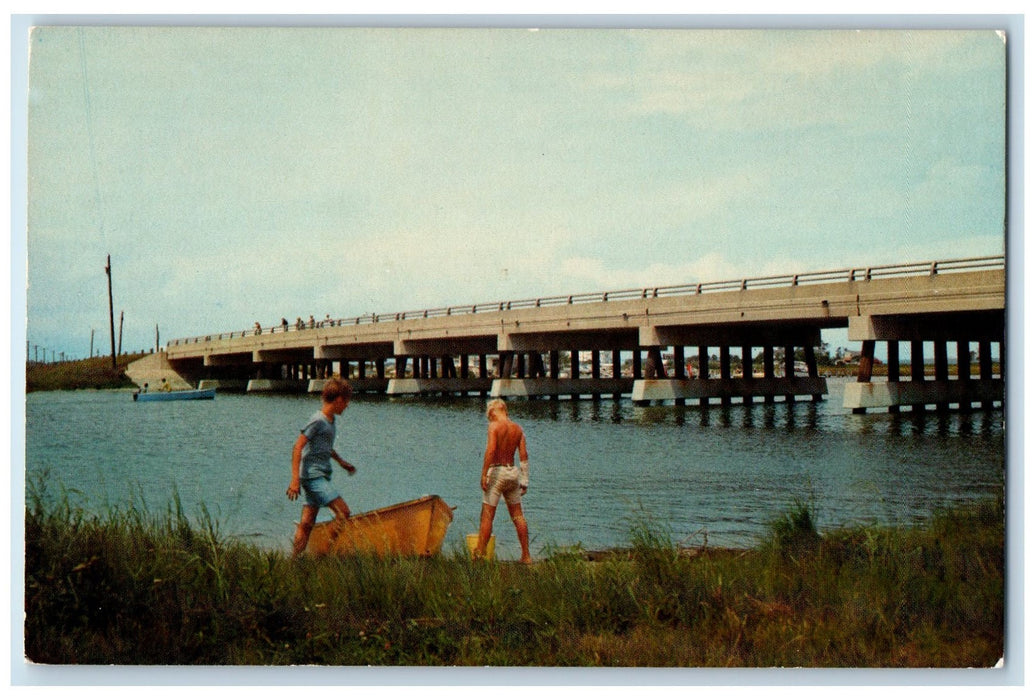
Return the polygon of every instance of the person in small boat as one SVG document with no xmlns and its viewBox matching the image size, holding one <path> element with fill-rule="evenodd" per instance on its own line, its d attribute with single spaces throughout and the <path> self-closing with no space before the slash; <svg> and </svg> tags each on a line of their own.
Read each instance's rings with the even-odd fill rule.
<svg viewBox="0 0 1035 700">
<path fill-rule="evenodd" d="M 487 406 L 486 415 L 489 422 L 487 441 L 481 474 L 481 487 L 483 495 L 478 542 L 473 553 L 475 559 L 484 557 L 485 549 L 491 535 L 496 509 L 501 497 L 505 500 L 521 546 L 521 563 L 531 563 L 528 529 L 522 508 L 521 499 L 527 492 L 529 481 L 529 459 L 524 431 L 518 424 L 510 420 L 505 402 L 500 399 L 493 399 Z M 515 452 L 519 459 L 519 465 L 515 464 Z"/>
<path fill-rule="evenodd" d="M 297 556 L 305 550 L 320 508 L 329 507 L 338 519 L 343 520 L 351 516 L 348 505 L 333 487 L 331 481 L 332 459 L 351 475 L 356 472 L 356 467 L 341 457 L 334 449 L 336 433 L 335 417 L 342 414 L 350 402 L 352 390 L 348 382 L 335 378 L 327 381 L 322 392 L 322 407 L 309 420 L 294 444 L 292 455 L 291 480 L 286 492 L 288 499 L 294 501 L 304 492 L 305 502 L 302 507 L 302 514 L 293 540 L 293 556 Z"/>
</svg>

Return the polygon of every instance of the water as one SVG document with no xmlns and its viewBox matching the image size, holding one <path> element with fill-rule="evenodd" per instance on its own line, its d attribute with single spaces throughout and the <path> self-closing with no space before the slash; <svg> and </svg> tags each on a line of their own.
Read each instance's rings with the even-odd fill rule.
<svg viewBox="0 0 1035 700">
<path fill-rule="evenodd" d="M 767 524 L 800 501 L 811 504 L 820 529 L 849 524 L 906 524 L 928 516 L 938 507 L 975 501 L 1002 491 L 1005 474 L 1003 412 L 854 415 L 841 408 L 843 380 L 832 379 L 826 401 L 721 407 L 635 406 L 630 402 L 522 400 L 510 401 L 511 416 L 526 428 L 533 478 L 524 506 L 532 537 L 532 553 L 579 544 L 591 550 L 628 545 L 633 524 L 647 520 L 665 525 L 677 543 L 751 547 L 766 530 Z M 290 477 L 291 448 L 302 424 L 320 406 L 318 397 L 221 395 L 214 401 L 134 403 L 127 392 L 86 392 L 31 393 L 26 400 L 26 479 L 43 472 L 81 506 L 99 512 L 132 504 L 163 513 L 177 495 L 192 520 L 200 516 L 202 503 L 219 523 L 221 533 L 287 551 L 301 507 L 284 496 Z M 483 399 L 428 400 L 357 396 L 339 421 L 337 450 L 360 469 L 353 478 L 335 467 L 334 481 L 355 513 L 435 493 L 456 508 L 445 551 L 462 548 L 464 534 L 476 531 L 480 508 L 479 478 L 486 431 Z M 502 558 L 516 558 L 519 552 L 512 526 L 502 504 L 496 517 L 497 551 Z"/>
</svg>

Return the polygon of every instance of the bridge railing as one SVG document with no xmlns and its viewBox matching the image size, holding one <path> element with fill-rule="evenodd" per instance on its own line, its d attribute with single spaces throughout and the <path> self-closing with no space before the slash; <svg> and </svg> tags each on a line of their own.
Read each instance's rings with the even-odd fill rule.
<svg viewBox="0 0 1035 700">
<path fill-rule="evenodd" d="M 882 278 L 927 276 L 945 273 L 966 272 L 1005 268 L 1005 255 L 850 268 L 795 274 L 733 279 L 711 282 L 562 295 L 466 305 L 458 305 L 384 314 L 372 313 L 354 317 L 303 322 L 171 340 L 167 345 L 177 347 L 202 342 L 300 331 L 321 328 L 361 325 L 386 321 L 398 321 L 565 305 L 704 294 L 725 291 L 787 287 L 819 283 L 865 281 Z"/>
</svg>

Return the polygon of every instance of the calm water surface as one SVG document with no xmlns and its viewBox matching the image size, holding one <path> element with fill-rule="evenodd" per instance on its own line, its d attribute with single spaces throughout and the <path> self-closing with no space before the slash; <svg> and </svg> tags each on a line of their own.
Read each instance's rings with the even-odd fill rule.
<svg viewBox="0 0 1035 700">
<path fill-rule="evenodd" d="M 535 556 L 552 547 L 577 545 L 598 549 L 628 544 L 632 525 L 645 519 L 665 525 L 678 543 L 753 546 L 770 521 L 801 500 L 812 504 L 820 529 L 857 523 L 907 523 L 925 517 L 940 506 L 971 502 L 999 492 L 1003 488 L 1005 443 L 1002 411 L 946 414 L 854 415 L 841 408 L 843 380 L 832 379 L 825 402 L 722 407 L 634 406 L 630 401 L 511 400 L 511 416 L 527 430 L 533 480 L 524 504 Z M 303 423 L 319 406 L 319 397 L 221 395 L 214 401 L 134 403 L 129 392 L 47 392 L 26 396 L 26 479 L 44 473 L 80 505 L 95 512 L 131 504 L 164 513 L 176 494 L 193 520 L 204 505 L 218 522 L 222 533 L 286 551 L 301 507 L 286 499 L 292 445 Z M 486 430 L 483 398 L 426 400 L 357 396 L 339 421 L 337 450 L 360 468 L 353 478 L 336 468 L 334 480 L 354 513 L 436 493 L 456 509 L 445 550 L 462 547 L 463 534 L 476 531 L 480 507 L 479 477 Z M 503 558 L 516 558 L 519 548 L 503 506 L 496 517 L 497 551 Z"/>
</svg>

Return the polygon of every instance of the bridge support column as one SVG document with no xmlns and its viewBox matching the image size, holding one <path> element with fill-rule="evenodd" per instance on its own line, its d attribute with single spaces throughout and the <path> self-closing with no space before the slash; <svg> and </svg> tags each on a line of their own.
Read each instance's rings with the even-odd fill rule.
<svg viewBox="0 0 1035 700">
<path fill-rule="evenodd" d="M 731 367 L 731 358 L 729 346 L 725 345 L 720 346 L 720 355 L 719 359 L 720 363 L 720 381 L 728 383 L 732 380 Z M 727 406 L 732 403 L 731 396 L 727 394 L 720 395 L 722 405 Z"/>
<path fill-rule="evenodd" d="M 441 360 L 442 366 L 442 378 L 458 378 L 458 373 L 453 358 L 450 356 L 442 356 Z"/>
<path fill-rule="evenodd" d="M 993 380 L 992 361 L 992 350 L 990 341 L 984 340 L 979 343 L 979 368 L 980 378 L 982 382 L 989 382 Z M 982 406 L 987 409 L 992 408 L 993 403 L 991 399 L 983 399 Z"/>
<path fill-rule="evenodd" d="M 685 349 L 681 352 L 673 345 L 673 356 L 676 361 L 672 377 L 651 378 L 647 376 L 635 381 L 632 397 L 635 402 L 672 401 L 681 404 L 694 399 L 703 407 L 716 400 L 725 406 L 732 405 L 734 399 L 739 399 L 747 406 L 758 400 L 773 404 L 779 396 L 791 403 L 798 396 L 809 396 L 818 401 L 828 392 L 826 380 L 819 376 L 815 354 L 812 346 L 804 345 L 806 364 L 809 369 L 807 376 L 796 376 L 794 369 L 794 345 L 785 346 L 784 376 L 777 376 L 775 347 L 778 337 L 772 335 L 759 338 L 758 344 L 746 341 L 731 345 L 728 341 L 718 345 L 719 365 L 719 377 L 710 378 L 708 345 L 697 345 L 696 376 L 686 376 Z M 753 350 L 761 346 L 763 369 L 760 376 L 755 376 Z M 741 371 L 734 377 L 732 352 L 734 347 L 740 351 Z"/>
<path fill-rule="evenodd" d="M 817 359 L 815 353 L 815 348 L 811 345 L 806 345 L 804 348 L 805 361 L 809 377 L 813 379 L 819 379 L 819 375 Z M 823 383 L 824 388 L 823 392 L 813 393 L 811 397 L 814 402 L 822 401 L 822 396 L 825 392 L 825 380 Z"/>
<path fill-rule="evenodd" d="M 498 373 L 501 378 L 508 378 L 512 376 L 513 372 L 513 352 L 499 352 Z"/>
<path fill-rule="evenodd" d="M 925 411 L 930 404 L 940 411 L 949 410 L 954 403 L 962 410 L 970 410 L 972 403 L 979 402 L 986 408 L 992 408 L 996 402 L 1002 402 L 1004 389 L 1002 377 L 993 376 L 992 343 L 997 342 L 1002 346 L 1001 314 L 999 319 L 981 316 L 961 330 L 973 335 L 979 347 L 979 379 L 972 379 L 970 368 L 970 340 L 959 339 L 961 321 L 953 316 L 929 317 L 860 317 L 850 319 L 849 340 L 863 340 L 863 357 L 856 383 L 846 385 L 844 405 L 855 413 L 864 413 L 871 408 L 885 408 L 890 412 L 898 412 L 901 406 L 910 406 L 914 412 Z M 888 341 L 888 364 L 887 381 L 873 381 L 873 347 L 876 341 Z M 910 369 L 908 382 L 901 379 L 899 341 L 910 342 Z M 957 369 L 955 378 L 950 377 L 948 351 L 950 341 L 956 345 Z M 930 343 L 933 357 L 933 377 L 926 376 L 924 360 L 925 343 Z"/>
<path fill-rule="evenodd" d="M 767 380 L 771 380 L 775 379 L 775 354 L 772 345 L 766 345 L 763 349 L 763 377 Z M 771 395 L 766 395 L 764 399 L 766 403 L 774 403 L 775 397 Z"/>
<path fill-rule="evenodd" d="M 493 382 L 490 394 L 494 397 L 552 397 L 569 396 L 575 399 L 582 395 L 599 396 L 605 394 L 619 395 L 632 392 L 634 380 L 630 378 L 595 378 L 588 377 L 555 379 L 550 377 L 538 378 L 500 378 Z"/>
<path fill-rule="evenodd" d="M 680 344 L 673 345 L 673 376 L 675 380 L 681 381 L 687 379 L 685 361 L 685 350 L 684 346 Z M 676 405 L 685 405 L 687 399 L 680 397 L 675 399 Z"/>
<path fill-rule="evenodd" d="M 949 381 L 948 365 L 947 342 L 940 340 L 934 342 L 935 378 L 935 382 L 945 382 Z M 936 405 L 937 409 L 943 411 L 949 408 L 948 402 L 940 401 Z"/>
<path fill-rule="evenodd" d="M 866 383 L 871 382 L 873 366 L 875 358 L 875 340 L 864 340 L 862 346 L 862 350 L 859 362 L 859 367 L 857 375 L 857 383 Z M 852 409 L 854 413 L 865 413 L 865 408 L 855 407 Z"/>
<path fill-rule="evenodd" d="M 752 347 L 745 344 L 741 349 L 742 378 L 747 391 L 744 395 L 743 400 L 744 404 L 749 404 L 753 403 L 753 396 L 751 390 L 754 378 Z"/>
<path fill-rule="evenodd" d="M 794 346 L 790 344 L 784 345 L 784 363 L 783 372 L 785 377 L 795 377 L 795 357 Z M 794 402 L 796 397 L 792 395 L 785 396 L 785 400 L 789 402 Z"/>
<path fill-rule="evenodd" d="M 612 356 L 612 362 L 611 373 L 612 379 L 618 380 L 622 378 L 622 364 L 621 351 L 618 347 L 611 350 Z M 617 391 L 612 394 L 613 400 L 618 401 L 621 397 L 621 391 Z"/>
<path fill-rule="evenodd" d="M 529 354 L 529 373 L 531 377 L 537 377 L 541 378 L 546 376 L 546 369 L 543 360 L 542 354 L 538 352 L 534 352 Z"/>
<path fill-rule="evenodd" d="M 662 378 L 666 378 L 667 374 L 663 362 L 660 346 L 652 346 L 646 349 L 647 355 L 646 365 L 644 369 L 644 378 L 651 379 Z"/>
<path fill-rule="evenodd" d="M 632 397 L 634 401 L 660 401 L 684 399 L 698 400 L 701 406 L 707 406 L 710 399 L 718 399 L 725 405 L 731 405 L 732 398 L 767 397 L 803 395 L 821 395 L 827 391 L 825 379 L 817 377 L 775 377 L 771 379 L 757 378 L 748 384 L 740 378 L 702 380 L 698 378 L 681 380 L 637 380 L 633 387 Z"/>
<path fill-rule="evenodd" d="M 708 346 L 698 345 L 698 358 L 697 377 L 702 383 L 710 380 L 710 356 L 708 350 Z M 710 399 L 706 395 L 700 399 L 700 405 L 706 406 L 710 403 Z"/>
<path fill-rule="evenodd" d="M 900 381 L 900 346 L 898 341 L 889 341 L 887 343 L 887 381 L 890 383 L 896 383 Z M 900 407 L 896 405 L 887 407 L 890 413 L 900 413 Z"/>
<path fill-rule="evenodd" d="M 408 377 L 389 380 L 386 392 L 389 396 L 412 395 L 467 395 L 473 393 L 485 395 L 491 390 L 494 380 L 490 378 L 478 378 L 474 377 L 464 378 L 418 378 Z"/>
</svg>

